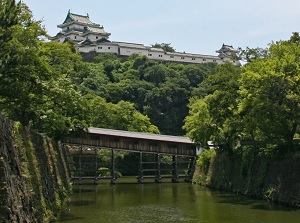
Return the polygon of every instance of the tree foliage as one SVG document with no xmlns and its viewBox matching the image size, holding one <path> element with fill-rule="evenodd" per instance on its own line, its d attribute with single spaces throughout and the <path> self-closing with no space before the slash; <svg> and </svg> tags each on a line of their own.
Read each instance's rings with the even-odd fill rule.
<svg viewBox="0 0 300 223">
<path fill-rule="evenodd" d="M 160 43 L 154 43 L 156 44 L 151 44 L 151 47 L 163 49 L 165 52 L 173 52 L 177 51 L 171 46 L 171 43 L 164 43 L 158 44 Z"/>
<path fill-rule="evenodd" d="M 189 107 L 190 111 L 186 119 L 184 127 L 191 138 L 203 146 L 207 145 L 207 141 L 211 141 L 223 148 L 233 148 L 234 144 L 239 140 L 252 140 L 252 142 L 269 143 L 291 143 L 297 134 L 299 134 L 300 112 L 300 43 L 298 34 L 294 33 L 289 41 L 279 41 L 272 43 L 264 53 L 260 54 L 260 50 L 243 68 L 235 67 L 230 64 L 226 64 L 216 67 L 212 74 L 193 91 L 194 99 L 190 101 Z M 256 48 L 248 52 L 256 52 Z"/>
<path fill-rule="evenodd" d="M 37 130 L 45 132 L 52 136 L 59 136 L 77 127 L 92 126 L 140 131 L 156 132 L 160 131 L 165 134 L 178 135 L 184 135 L 182 128 L 184 118 L 188 113 L 187 104 L 192 92 L 210 73 L 216 64 L 211 63 L 186 65 L 173 63 L 162 63 L 135 54 L 124 60 L 117 57 L 113 54 L 102 54 L 95 57 L 93 63 L 82 62 L 80 55 L 76 53 L 74 46 L 69 42 L 63 44 L 42 41 L 47 35 L 40 22 L 33 20 L 30 9 L 23 3 L 7 0 L 1 2 L 1 11 L 0 44 L 1 48 L 0 57 L 0 111 L 9 117 Z M 167 52 L 172 52 L 176 50 L 169 44 L 164 43 L 152 45 L 163 49 Z M 158 128 L 150 123 L 155 123 Z"/>
<path fill-rule="evenodd" d="M 89 124 L 89 126 L 105 128 L 124 130 L 142 132 L 155 133 L 159 133 L 158 128 L 152 124 L 147 116 L 143 115 L 134 108 L 134 104 L 129 102 L 120 101 L 116 104 L 112 103 L 108 103 L 104 98 L 97 96 L 89 95 L 85 95 L 84 98 L 86 104 L 84 113 Z"/>
<path fill-rule="evenodd" d="M 55 42 L 45 42 L 41 40 L 46 34 L 39 21 L 33 21 L 31 12 L 27 6 L 22 3 L 16 5 L 14 1 L 1 1 L 1 12 L 0 45 L 2 49 L 0 53 L 0 111 L 12 119 L 18 121 L 27 126 L 46 133 L 50 136 L 59 137 L 78 127 L 90 126 L 111 128 L 135 131 L 142 131 L 158 133 L 157 127 L 151 124 L 149 118 L 136 111 L 133 104 L 121 100 L 115 104 L 107 102 L 97 95 L 107 96 L 107 89 L 103 89 L 103 84 L 112 83 L 119 79 L 114 73 L 119 67 L 120 61 L 112 55 L 102 55 L 95 59 L 104 63 L 87 64 L 83 63 L 80 56 L 75 50 L 72 44 L 68 43 L 62 44 Z M 93 97 L 82 97 L 82 94 L 93 95 Z M 127 77 L 131 76 L 129 69 Z"/>
<path fill-rule="evenodd" d="M 29 10 L 25 5 L 21 4 L 15 5 L 14 1 L 6 1 L 3 8 L 2 15 L 8 22 L 1 23 L 0 32 L 0 45 L 1 49 L 0 56 L 0 106 L 10 117 L 21 122 L 26 125 L 37 116 L 36 111 L 38 106 L 44 102 L 43 93 L 43 83 L 50 79 L 47 67 L 38 55 L 39 47 L 40 47 L 38 39 L 40 36 L 45 35 L 45 31 L 41 27 L 39 22 L 33 21 Z M 12 19 L 10 18 L 15 18 L 13 23 L 8 21 Z"/>
<path fill-rule="evenodd" d="M 185 134 L 182 129 L 183 121 L 188 112 L 188 101 L 194 88 L 205 79 L 216 65 L 212 63 L 182 65 L 184 64 L 168 63 L 163 64 L 157 61 L 151 60 L 144 56 L 134 55 L 123 61 L 112 55 L 102 55 L 96 57 L 95 63 L 86 63 L 85 71 L 74 75 L 80 75 L 71 78 L 77 80 L 83 93 L 100 96 L 111 102 L 116 104 L 121 101 L 125 101 L 133 103 L 135 108 L 142 114 L 148 116 L 153 124 L 155 124 L 163 134 L 180 135 Z M 109 63 L 110 69 L 106 68 Z"/>
<path fill-rule="evenodd" d="M 235 133 L 236 129 L 234 128 L 237 121 L 234 116 L 234 112 L 237 106 L 238 91 L 239 87 L 237 81 L 240 75 L 240 68 L 228 63 L 215 67 L 212 75 L 199 85 L 199 89 L 203 87 L 201 85 L 208 86 L 209 91 L 204 95 L 197 95 L 198 98 L 194 98 L 190 102 L 190 113 L 186 120 L 184 127 L 188 132 L 188 136 L 192 138 L 202 146 L 208 146 L 207 141 L 213 141 L 220 146 L 230 146 L 235 139 L 236 135 Z M 201 130 L 197 130 L 197 128 L 201 128 Z"/>
<path fill-rule="evenodd" d="M 239 108 L 238 113 L 243 115 L 244 124 L 247 128 L 247 132 L 252 135 L 255 139 L 269 139 L 291 141 L 295 135 L 297 131 L 299 121 L 300 97 L 300 42 L 288 41 L 279 41 L 271 45 L 269 52 L 269 57 L 249 64 L 245 67 L 239 82 L 241 86 L 239 93 L 242 97 L 239 103 Z M 250 119 L 252 124 L 248 125 Z"/>
<path fill-rule="evenodd" d="M 239 52 L 240 52 L 238 57 L 243 61 L 246 62 L 251 62 L 257 59 L 267 58 L 266 57 L 268 56 L 269 50 L 268 48 L 262 48 L 258 47 L 256 48 L 252 48 L 246 47 L 246 49 L 241 49 L 240 47 Z"/>
</svg>

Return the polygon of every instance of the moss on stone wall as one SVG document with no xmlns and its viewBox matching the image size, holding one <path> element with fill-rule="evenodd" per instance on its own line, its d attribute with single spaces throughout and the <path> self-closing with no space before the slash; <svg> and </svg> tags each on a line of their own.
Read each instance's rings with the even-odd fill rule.
<svg viewBox="0 0 300 223">
<path fill-rule="evenodd" d="M 254 197 L 270 200 L 276 202 L 293 206 L 300 207 L 300 155 L 296 152 L 290 153 L 279 157 L 273 153 L 268 153 L 266 149 L 259 149 L 255 150 L 247 148 L 241 148 L 231 153 L 218 151 L 213 155 L 209 157 L 209 162 L 200 162 L 198 161 L 193 181 L 200 184 L 218 189 Z M 204 153 L 199 159 L 200 161 L 203 155 L 207 160 L 208 155 Z"/>
<path fill-rule="evenodd" d="M 66 171 L 64 168 L 62 155 L 57 145 L 48 138 L 42 135 L 35 133 L 29 131 L 18 123 L 11 122 L 0 115 L 0 171 L 1 175 L 0 182 L 0 201 L 1 205 L 0 210 L 0 222 L 49 222 L 55 219 L 55 215 L 61 207 L 63 201 L 69 188 Z"/>
</svg>

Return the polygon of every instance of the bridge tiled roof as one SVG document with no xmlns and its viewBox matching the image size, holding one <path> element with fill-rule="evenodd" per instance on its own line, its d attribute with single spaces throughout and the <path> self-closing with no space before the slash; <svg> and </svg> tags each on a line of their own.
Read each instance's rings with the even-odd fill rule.
<svg viewBox="0 0 300 223">
<path fill-rule="evenodd" d="M 153 140 L 170 142 L 179 143 L 194 144 L 192 140 L 187 137 L 179 136 L 164 135 L 158 134 L 152 134 L 148 133 L 136 132 L 127 131 L 119 130 L 107 129 L 90 127 L 89 129 L 88 127 L 88 132 L 92 134 L 98 134 L 114 136 L 119 136 L 131 138 L 142 139 Z"/>
</svg>

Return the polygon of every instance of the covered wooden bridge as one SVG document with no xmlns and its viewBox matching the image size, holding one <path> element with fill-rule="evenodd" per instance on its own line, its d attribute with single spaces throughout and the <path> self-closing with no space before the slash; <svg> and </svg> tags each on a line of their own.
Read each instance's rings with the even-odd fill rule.
<svg viewBox="0 0 300 223">
<path fill-rule="evenodd" d="M 116 153 L 119 151 L 125 151 L 139 153 L 138 176 L 137 175 L 138 182 L 142 182 L 148 178 L 153 178 L 156 182 L 160 182 L 162 178 L 171 178 L 172 182 L 178 182 L 179 178 L 184 177 L 186 181 L 191 180 L 194 169 L 196 158 L 196 145 L 187 137 L 164 135 L 135 132 L 98 128 L 91 127 L 87 129 L 85 136 L 64 138 L 61 142 L 66 158 L 70 175 L 72 179 L 80 179 L 88 178 L 97 180 L 102 179 L 110 179 L 113 184 L 116 179 Z M 105 163 L 101 157 L 101 150 L 109 150 L 110 161 Z M 104 166 L 108 167 L 110 174 L 103 176 L 101 172 Z M 153 158 L 151 160 L 147 159 L 150 154 Z M 107 160 L 107 152 L 106 157 Z"/>
</svg>

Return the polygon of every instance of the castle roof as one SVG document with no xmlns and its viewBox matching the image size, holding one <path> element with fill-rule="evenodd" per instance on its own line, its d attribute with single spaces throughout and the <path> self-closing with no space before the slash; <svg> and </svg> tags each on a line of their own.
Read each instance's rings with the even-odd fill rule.
<svg viewBox="0 0 300 223">
<path fill-rule="evenodd" d="M 70 9 L 65 20 L 63 23 L 64 24 L 72 22 L 76 22 L 74 21 L 86 24 L 93 24 L 90 20 L 88 14 L 86 16 L 75 14 L 70 12 Z"/>
<path fill-rule="evenodd" d="M 84 45 L 95 45 L 95 43 L 88 38 L 86 38 L 86 39 L 80 42 L 79 43 L 79 44 Z"/>
<path fill-rule="evenodd" d="M 104 27 L 99 24 L 93 23 L 90 19 L 88 13 L 86 16 L 73 13 L 70 12 L 70 9 L 63 23 L 57 26 L 58 28 L 62 28 L 63 30 L 62 34 L 65 35 L 68 33 L 70 33 L 75 31 L 82 36 L 87 36 L 90 34 L 99 34 L 103 36 L 110 36 L 110 33 L 105 32 Z M 58 34 L 54 39 L 59 37 Z M 73 25 L 76 24 L 75 26 Z"/>
<path fill-rule="evenodd" d="M 111 42 L 111 41 L 105 38 L 102 38 L 96 41 L 97 44 L 104 43 Z"/>
<path fill-rule="evenodd" d="M 228 51 L 231 52 L 237 53 L 238 51 L 235 49 L 234 49 L 232 45 L 229 45 L 223 44 L 221 48 L 220 49 L 220 50 L 215 51 L 218 53 L 222 53 L 227 51 L 228 53 Z"/>
<path fill-rule="evenodd" d="M 102 26 L 87 26 L 87 28 L 86 26 L 82 35 L 83 35 L 83 36 L 88 34 L 90 33 L 101 34 L 107 36 L 111 35 L 110 34 L 110 33 L 105 32 Z"/>
</svg>

